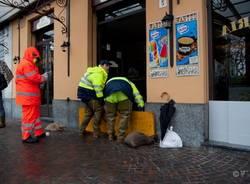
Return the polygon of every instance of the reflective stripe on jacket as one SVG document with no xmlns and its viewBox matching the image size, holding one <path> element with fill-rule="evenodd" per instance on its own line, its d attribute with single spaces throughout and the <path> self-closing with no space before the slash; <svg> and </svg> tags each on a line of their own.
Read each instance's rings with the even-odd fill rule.
<svg viewBox="0 0 250 184">
<path fill-rule="evenodd" d="M 40 84 L 42 80 L 42 76 L 39 73 L 38 67 L 33 63 L 34 53 L 35 52 L 39 52 L 34 48 L 29 48 L 25 51 L 25 55 L 24 57 L 18 65 L 16 72 L 16 103 L 20 105 L 40 105 Z M 39 53 L 35 53 L 38 54 L 39 56 Z"/>
<path fill-rule="evenodd" d="M 99 98 L 103 97 L 103 89 L 105 85 L 105 83 L 107 79 L 108 75 L 104 69 L 100 66 L 96 67 L 89 67 L 87 70 L 87 71 L 81 79 L 79 83 L 79 87 L 95 91 L 96 97 Z M 78 98 L 81 98 L 81 96 L 78 96 Z"/>
<path fill-rule="evenodd" d="M 131 95 L 133 96 L 133 100 L 131 101 L 135 101 L 138 105 L 138 107 L 144 107 L 144 102 L 142 97 L 139 92 L 134 83 L 128 80 L 127 78 L 123 77 L 114 77 L 107 81 L 105 88 L 105 97 L 106 95 L 105 101 L 112 103 L 117 103 L 124 100 L 129 99 L 131 100 Z M 125 83 L 130 85 L 125 85 L 124 82 L 127 82 Z M 131 93 L 133 94 L 128 94 Z"/>
</svg>

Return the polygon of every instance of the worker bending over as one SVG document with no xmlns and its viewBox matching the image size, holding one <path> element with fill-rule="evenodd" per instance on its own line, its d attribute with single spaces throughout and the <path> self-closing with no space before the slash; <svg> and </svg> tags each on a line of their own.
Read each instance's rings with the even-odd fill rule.
<svg viewBox="0 0 250 184">
<path fill-rule="evenodd" d="M 115 136 L 114 133 L 114 125 L 116 114 L 118 111 L 120 113 L 119 132 L 118 131 L 117 141 L 120 143 L 124 143 L 125 133 L 128 126 L 128 123 L 131 117 L 132 109 L 133 102 L 136 102 L 140 111 L 144 111 L 144 102 L 142 97 L 139 92 L 134 83 L 131 82 L 131 81 L 124 77 L 114 77 L 109 80 L 108 80 L 104 89 L 105 101 L 105 105 L 106 117 L 108 128 L 108 137 L 110 141 L 113 141 Z"/>
</svg>

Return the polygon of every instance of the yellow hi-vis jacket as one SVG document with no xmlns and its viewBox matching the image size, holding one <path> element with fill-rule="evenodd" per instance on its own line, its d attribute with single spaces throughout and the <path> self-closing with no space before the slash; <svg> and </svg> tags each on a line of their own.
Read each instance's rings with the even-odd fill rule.
<svg viewBox="0 0 250 184">
<path fill-rule="evenodd" d="M 107 72 L 99 65 L 98 67 L 89 67 L 87 70 L 87 71 L 81 79 L 79 83 L 79 85 L 80 87 L 95 91 L 97 98 L 99 98 L 103 97 L 103 89 L 108 76 Z"/>
<path fill-rule="evenodd" d="M 110 103 L 116 103 L 129 99 L 128 95 L 125 94 L 130 90 L 124 89 L 127 87 L 124 85 L 120 85 L 118 81 L 123 82 L 125 81 L 132 89 L 132 93 L 134 94 L 130 94 L 133 96 L 135 102 L 137 103 L 138 107 L 144 107 L 144 103 L 143 98 L 140 94 L 137 88 L 134 83 L 128 80 L 127 78 L 123 77 L 114 77 L 107 81 L 105 88 L 105 92 L 107 93 L 107 97 L 104 100 Z M 110 93 L 110 91 L 115 91 Z"/>
</svg>

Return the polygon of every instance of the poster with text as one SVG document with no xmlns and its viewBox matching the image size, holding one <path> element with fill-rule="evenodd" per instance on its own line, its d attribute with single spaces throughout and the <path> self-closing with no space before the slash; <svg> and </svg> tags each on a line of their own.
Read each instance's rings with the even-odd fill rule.
<svg viewBox="0 0 250 184">
<path fill-rule="evenodd" d="M 167 71 L 169 59 L 169 50 L 168 52 L 169 46 L 169 41 L 168 30 L 163 27 L 162 26 L 161 22 L 156 22 L 158 23 L 154 23 L 150 24 L 149 35 L 149 58 L 150 64 L 149 62 L 150 70 L 150 76 L 153 78 L 167 77 L 168 75 L 168 71 Z"/>
<path fill-rule="evenodd" d="M 198 26 L 197 25 L 198 17 L 197 13 L 191 13 L 186 15 L 180 16 L 176 18 L 176 68 L 176 72 L 177 76 L 186 76 L 199 75 L 200 71 L 199 62 L 198 39 L 198 29 L 197 31 Z"/>
</svg>

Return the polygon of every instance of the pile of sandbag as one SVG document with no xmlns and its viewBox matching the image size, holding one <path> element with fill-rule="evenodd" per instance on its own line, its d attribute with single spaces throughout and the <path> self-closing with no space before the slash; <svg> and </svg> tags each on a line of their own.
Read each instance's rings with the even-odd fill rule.
<svg viewBox="0 0 250 184">
<path fill-rule="evenodd" d="M 66 126 L 64 126 L 59 123 L 58 123 L 54 122 L 56 123 L 51 123 L 48 125 L 47 126 L 45 129 L 47 131 L 63 131 L 65 127 Z"/>
<path fill-rule="evenodd" d="M 155 140 L 154 141 L 154 137 L 150 137 L 145 135 L 145 134 L 138 132 L 132 132 L 130 133 L 126 136 L 126 137 L 124 141 L 125 143 L 126 144 L 131 147 L 134 148 L 145 145 L 153 144 Z"/>
</svg>

